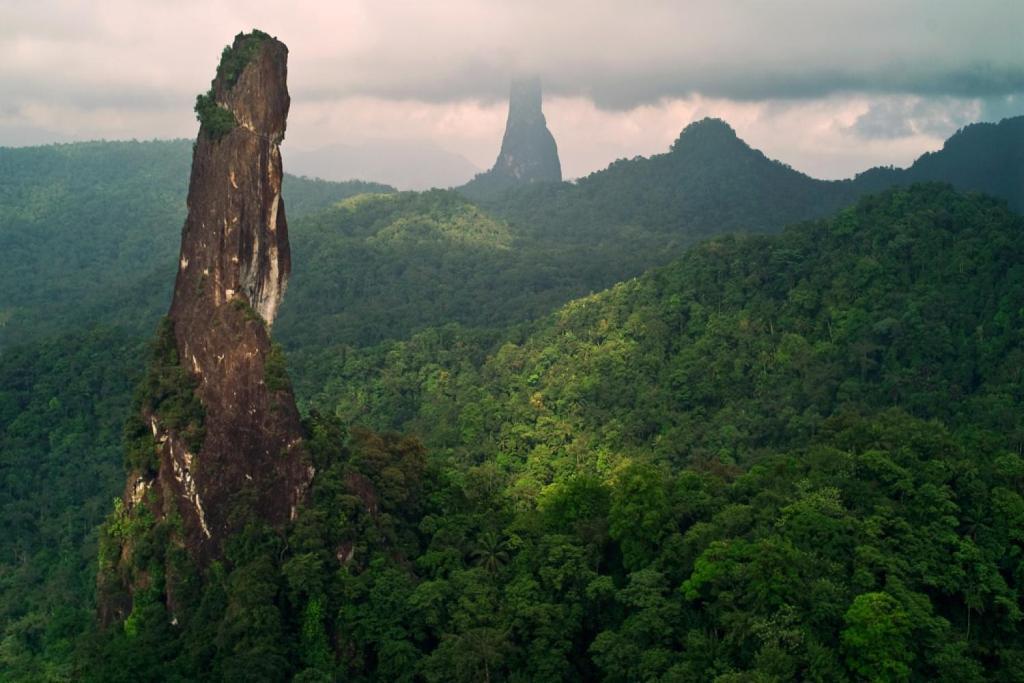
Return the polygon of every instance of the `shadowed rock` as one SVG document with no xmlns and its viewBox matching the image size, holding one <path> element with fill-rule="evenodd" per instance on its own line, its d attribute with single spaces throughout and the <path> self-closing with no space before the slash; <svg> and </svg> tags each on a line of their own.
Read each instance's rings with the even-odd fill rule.
<svg viewBox="0 0 1024 683">
<path fill-rule="evenodd" d="M 477 196 L 535 182 L 559 182 L 563 179 L 555 140 L 548 128 L 542 109 L 542 94 L 540 81 L 536 78 L 514 80 L 511 85 L 508 118 L 500 152 L 492 169 L 479 175 L 462 188 L 468 196 Z"/>
</svg>

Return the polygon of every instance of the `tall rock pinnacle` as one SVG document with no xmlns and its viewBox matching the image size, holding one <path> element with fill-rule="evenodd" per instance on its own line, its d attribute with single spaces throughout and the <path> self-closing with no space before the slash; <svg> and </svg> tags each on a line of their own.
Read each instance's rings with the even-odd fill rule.
<svg viewBox="0 0 1024 683">
<path fill-rule="evenodd" d="M 499 155 L 492 169 L 479 175 L 462 188 L 470 195 L 477 195 L 535 182 L 560 182 L 562 178 L 561 168 L 555 140 L 548 128 L 542 109 L 542 96 L 540 79 L 535 78 L 513 80 L 510 88 L 509 109 L 506 127 Z"/>
<path fill-rule="evenodd" d="M 546 124 L 542 109 L 541 82 L 536 78 L 512 81 L 510 92 L 508 118 L 500 152 L 492 171 L 496 175 L 522 182 L 544 181 L 557 182 L 562 180 L 561 170 L 556 143 Z"/>
<path fill-rule="evenodd" d="M 257 31 L 238 35 L 224 52 L 210 91 L 197 99 L 196 109 L 201 124 L 194 152 L 177 275 L 170 312 L 161 329 L 140 398 L 140 425 L 130 436 L 138 446 L 128 448 L 129 479 L 120 513 L 137 516 L 145 509 L 157 523 L 171 522 L 170 537 L 200 565 L 222 556 L 224 540 L 252 518 L 278 528 L 294 517 L 313 474 L 304 448 L 300 420 L 280 352 L 271 345 L 269 331 L 287 284 L 291 264 L 286 219 L 281 195 L 282 167 L 279 145 L 284 136 L 290 100 L 286 84 L 288 47 L 270 36 Z M 131 543 L 122 542 L 120 564 L 130 564 Z M 174 603 L 171 569 L 167 569 L 167 603 Z M 121 582 L 133 593 L 135 583 L 121 571 Z M 115 604 L 109 610 L 114 618 L 124 609 Z"/>
<path fill-rule="evenodd" d="M 212 85 L 213 101 L 235 117 L 237 125 L 227 131 L 203 120 L 197 142 L 188 195 L 189 213 L 183 230 L 179 268 L 169 317 L 173 325 L 180 361 L 198 380 L 197 394 L 205 408 L 205 439 L 198 455 L 203 461 L 194 473 L 195 491 L 179 478 L 174 479 L 195 503 L 189 509 L 204 537 L 212 542 L 229 529 L 228 508 L 232 494 L 251 483 L 264 519 L 276 525 L 292 517 L 310 476 L 302 454 L 299 418 L 290 387 L 269 382 L 267 367 L 272 351 L 268 334 L 287 284 L 291 263 L 285 210 L 281 196 L 282 166 L 279 144 L 283 140 L 290 100 L 286 84 L 288 47 L 277 40 L 256 32 L 238 36 L 222 61 Z M 188 470 L 184 451 L 179 465 Z"/>
</svg>

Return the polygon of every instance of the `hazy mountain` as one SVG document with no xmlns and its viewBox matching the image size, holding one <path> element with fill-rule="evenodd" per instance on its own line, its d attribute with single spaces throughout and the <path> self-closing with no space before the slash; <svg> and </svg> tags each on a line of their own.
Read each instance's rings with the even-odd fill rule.
<svg viewBox="0 0 1024 683">
<path fill-rule="evenodd" d="M 506 188 L 537 183 L 562 181 L 561 165 L 555 140 L 547 125 L 542 109 L 542 90 L 539 78 L 526 78 L 511 81 L 508 116 L 499 154 L 492 168 L 476 177 L 461 190 L 470 197 L 488 195 Z"/>
<path fill-rule="evenodd" d="M 946 181 L 961 189 L 985 191 L 1004 199 L 1018 209 L 1024 204 L 1024 184 L 1021 179 L 1024 116 L 993 124 L 976 124 L 959 131 L 938 151 L 924 155 L 908 169 L 872 169 L 852 179 L 835 181 L 817 180 L 748 146 L 725 121 L 707 118 L 687 125 L 667 153 L 621 160 L 576 182 L 550 183 L 504 188 L 500 191 L 477 196 L 479 203 L 523 229 L 542 232 L 554 239 L 608 239 L 628 225 L 663 233 L 668 239 L 684 234 L 692 238 L 727 232 L 777 231 L 790 222 L 825 216 L 866 193 L 923 180 Z"/>
<path fill-rule="evenodd" d="M 1024 212 L 1024 115 L 995 122 L 974 123 L 959 130 L 945 142 L 941 150 L 924 154 L 907 169 L 877 168 L 859 175 L 854 181 L 860 187 L 871 189 L 897 183 L 938 180 L 951 183 L 961 189 L 985 192 L 1006 199 L 1012 208 Z"/>
</svg>

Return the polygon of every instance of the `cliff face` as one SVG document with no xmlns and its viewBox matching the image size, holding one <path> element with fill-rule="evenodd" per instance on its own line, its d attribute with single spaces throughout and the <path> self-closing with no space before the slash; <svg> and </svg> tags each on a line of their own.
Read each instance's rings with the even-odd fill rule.
<svg viewBox="0 0 1024 683">
<path fill-rule="evenodd" d="M 146 433 L 139 437 L 157 451 L 153 460 L 142 454 L 131 470 L 123 504 L 123 515 L 138 517 L 143 506 L 157 524 L 173 519 L 172 539 L 200 566 L 222 555 L 224 539 L 253 517 L 278 528 L 294 517 L 313 473 L 304 450 L 300 420 L 279 352 L 271 346 L 269 331 L 287 284 L 291 263 L 284 206 L 281 197 L 282 166 L 279 145 L 283 138 L 290 101 L 286 85 L 287 47 L 275 39 L 256 32 L 239 36 L 225 52 L 210 91 L 196 101 L 201 127 L 195 147 L 188 196 L 188 215 L 183 229 L 178 272 L 170 312 L 151 366 L 140 410 Z M 132 593 L 140 581 L 123 570 L 120 578 Z M 118 564 L 130 564 L 131 542 L 124 542 Z M 173 608 L 173 581 L 168 570 L 167 603 Z M 108 610 L 115 619 L 121 609 Z"/>
<path fill-rule="evenodd" d="M 492 169 L 479 175 L 462 188 L 470 196 L 477 196 L 519 185 L 537 182 L 559 182 L 563 179 L 555 140 L 548 128 L 542 110 L 542 93 L 539 78 L 513 80 L 510 91 L 508 118 L 500 152 Z"/>
<path fill-rule="evenodd" d="M 179 268 L 169 317 L 173 325 L 180 362 L 198 381 L 197 394 L 205 409 L 205 438 L 198 454 L 192 455 L 169 433 L 160 474 L 175 494 L 192 539 L 207 555 L 231 528 L 229 504 L 234 493 L 250 488 L 264 519 L 275 526 L 293 517 L 311 474 L 304 459 L 298 413 L 290 388 L 267 381 L 267 363 L 272 353 L 269 331 L 287 285 L 291 264 L 284 206 L 281 197 L 282 166 L 279 145 L 283 139 L 290 100 L 286 86 L 287 48 L 275 39 L 253 35 L 237 37 L 231 51 L 252 54 L 246 64 L 219 68 L 212 90 L 216 103 L 234 115 L 238 125 L 218 138 L 204 121 L 197 140 L 188 195 L 188 216 L 183 230 Z"/>
</svg>

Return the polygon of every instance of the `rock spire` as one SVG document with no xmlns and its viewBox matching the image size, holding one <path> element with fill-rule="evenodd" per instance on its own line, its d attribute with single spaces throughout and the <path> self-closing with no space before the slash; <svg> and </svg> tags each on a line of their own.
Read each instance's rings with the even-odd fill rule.
<svg viewBox="0 0 1024 683">
<path fill-rule="evenodd" d="M 167 534 L 199 567 L 222 556 L 224 540 L 251 520 L 280 528 L 296 515 L 313 474 L 304 446 L 300 420 L 279 348 L 272 346 L 269 332 L 286 287 L 291 267 L 287 222 L 281 194 L 282 164 L 279 146 L 284 136 L 290 100 L 286 84 L 288 47 L 264 33 L 239 34 L 225 50 L 210 90 L 197 98 L 196 110 L 201 123 L 195 146 L 188 195 L 188 215 L 184 225 L 172 304 L 154 346 L 153 358 L 140 391 L 139 423 L 128 450 L 129 481 L 118 513 L 129 519 L 143 515 L 169 527 Z M 122 539 L 116 565 L 131 566 L 132 541 Z M 174 576 L 169 566 L 166 572 L 166 601 L 173 614 Z M 121 582 L 130 596 L 138 586 L 138 577 L 128 576 L 121 566 Z M 123 615 L 124 604 L 107 604 L 106 621 Z"/>
</svg>

